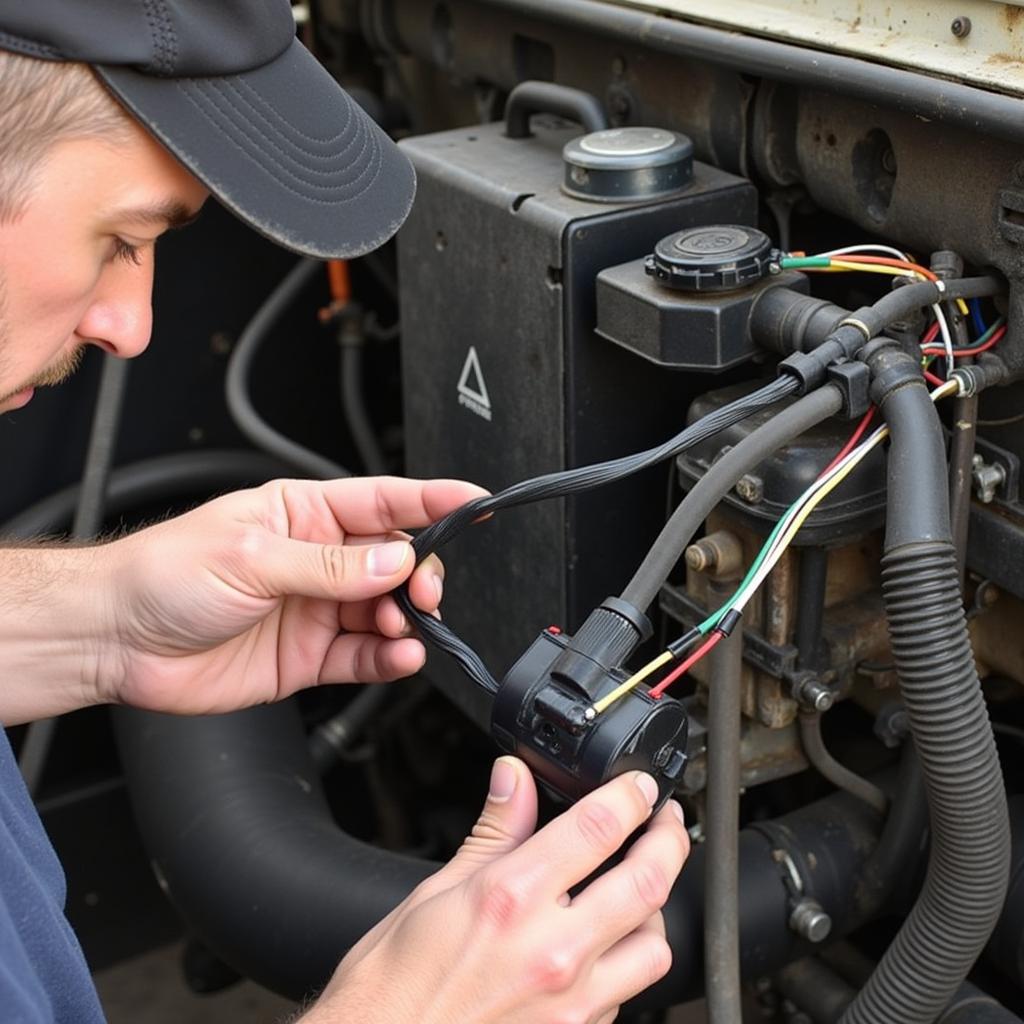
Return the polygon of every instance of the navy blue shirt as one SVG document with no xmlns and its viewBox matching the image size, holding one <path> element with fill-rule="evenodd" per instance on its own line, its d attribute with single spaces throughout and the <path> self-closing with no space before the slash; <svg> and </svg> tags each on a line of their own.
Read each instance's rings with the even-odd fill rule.
<svg viewBox="0 0 1024 1024">
<path fill-rule="evenodd" d="M 0 1020 L 5 1024 L 103 1024 L 104 1017 L 81 947 L 64 914 L 66 887 L 63 871 L 25 786 L 5 733 L 0 727 Z"/>
</svg>

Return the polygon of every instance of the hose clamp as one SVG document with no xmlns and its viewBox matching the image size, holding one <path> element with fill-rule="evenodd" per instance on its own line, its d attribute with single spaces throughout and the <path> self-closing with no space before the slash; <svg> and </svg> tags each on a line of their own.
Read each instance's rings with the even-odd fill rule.
<svg viewBox="0 0 1024 1024">
<path fill-rule="evenodd" d="M 865 343 L 871 341 L 873 334 L 864 322 L 854 317 L 849 317 L 842 320 L 836 325 L 836 330 L 840 327 L 848 325 L 856 328 L 862 333 Z"/>
</svg>

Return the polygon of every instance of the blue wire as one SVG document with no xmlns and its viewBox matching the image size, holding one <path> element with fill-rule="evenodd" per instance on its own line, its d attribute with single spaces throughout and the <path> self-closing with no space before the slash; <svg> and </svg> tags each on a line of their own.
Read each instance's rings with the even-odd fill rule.
<svg viewBox="0 0 1024 1024">
<path fill-rule="evenodd" d="M 970 300 L 970 309 L 973 326 L 979 338 L 987 329 L 981 314 L 981 308 L 979 299 L 975 298 Z"/>
</svg>

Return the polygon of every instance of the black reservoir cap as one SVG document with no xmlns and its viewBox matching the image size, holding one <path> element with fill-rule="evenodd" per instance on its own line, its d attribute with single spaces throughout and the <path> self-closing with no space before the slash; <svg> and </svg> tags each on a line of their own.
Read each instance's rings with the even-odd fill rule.
<svg viewBox="0 0 1024 1024">
<path fill-rule="evenodd" d="M 737 290 L 761 280 L 768 274 L 774 251 L 770 238 L 757 228 L 738 225 L 715 225 L 685 229 L 661 239 L 645 262 L 645 272 L 668 287 L 691 292 L 717 292 Z"/>
</svg>

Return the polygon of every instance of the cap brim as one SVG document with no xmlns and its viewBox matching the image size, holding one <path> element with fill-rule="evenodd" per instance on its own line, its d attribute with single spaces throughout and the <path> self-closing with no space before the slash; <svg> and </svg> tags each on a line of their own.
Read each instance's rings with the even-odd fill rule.
<svg viewBox="0 0 1024 1024">
<path fill-rule="evenodd" d="M 275 61 L 246 73 L 216 78 L 161 78 L 114 66 L 96 66 L 96 70 L 123 104 L 201 180 L 222 203 L 257 230 L 290 250 L 322 258 L 351 258 L 380 247 L 398 230 L 411 208 L 416 181 L 412 166 L 402 152 L 296 39 Z"/>
</svg>

